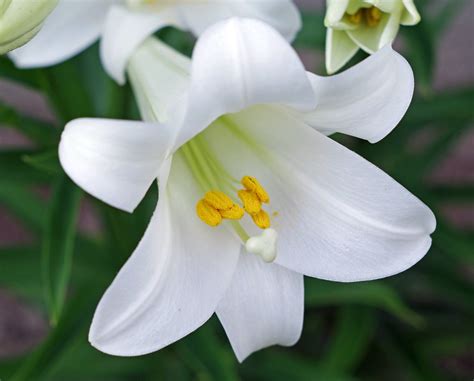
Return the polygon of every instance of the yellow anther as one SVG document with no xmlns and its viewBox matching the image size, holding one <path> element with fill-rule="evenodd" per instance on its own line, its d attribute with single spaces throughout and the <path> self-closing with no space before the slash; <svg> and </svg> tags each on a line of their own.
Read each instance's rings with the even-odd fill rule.
<svg viewBox="0 0 474 381">
<path fill-rule="evenodd" d="M 354 24 L 359 25 L 362 19 L 362 9 L 359 9 L 357 12 L 351 15 L 348 15 L 349 21 Z"/>
<path fill-rule="evenodd" d="M 231 198 L 221 191 L 215 190 L 206 193 L 204 197 L 204 200 L 206 200 L 208 204 L 215 208 L 215 209 L 222 210 L 227 210 L 232 208 L 234 204 L 234 203 Z"/>
<path fill-rule="evenodd" d="M 238 191 L 238 196 L 241 200 L 243 204 L 245 210 L 250 214 L 254 214 L 258 213 L 261 209 L 261 202 L 257 194 L 251 191 L 245 190 L 242 190 Z"/>
<path fill-rule="evenodd" d="M 252 215 L 252 218 L 254 222 L 258 227 L 262 229 L 266 229 L 270 227 L 270 218 L 268 214 L 263 210 L 261 210 L 257 213 Z"/>
<path fill-rule="evenodd" d="M 231 209 L 219 211 L 221 216 L 226 219 L 237 220 L 241 219 L 244 215 L 244 213 L 245 213 L 243 208 L 236 204 L 234 204 Z"/>
<path fill-rule="evenodd" d="M 247 190 L 252 192 L 256 194 L 261 202 L 264 203 L 268 203 L 270 200 L 268 193 L 266 191 L 256 178 L 249 176 L 244 176 L 241 181 L 242 184 Z"/>
<path fill-rule="evenodd" d="M 366 22 L 369 27 L 374 27 L 378 25 L 382 17 L 382 13 L 379 9 L 375 7 L 371 7 L 365 11 Z"/>
<path fill-rule="evenodd" d="M 210 226 L 217 226 L 222 222 L 222 217 L 218 210 L 209 204 L 206 200 L 202 199 L 197 203 L 196 207 L 196 211 L 199 218 L 204 222 Z"/>
</svg>

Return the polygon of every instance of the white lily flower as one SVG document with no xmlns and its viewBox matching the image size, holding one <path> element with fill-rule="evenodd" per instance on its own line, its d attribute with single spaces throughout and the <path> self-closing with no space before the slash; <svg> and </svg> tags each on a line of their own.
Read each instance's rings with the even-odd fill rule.
<svg viewBox="0 0 474 381">
<path fill-rule="evenodd" d="M 50 66 L 64 61 L 78 54 L 101 37 L 101 58 L 105 69 L 120 85 L 125 82 L 124 72 L 129 58 L 133 52 L 147 37 L 163 27 L 171 26 L 190 31 L 198 35 L 207 27 L 217 21 L 234 16 L 256 18 L 268 23 L 280 31 L 288 40 L 292 40 L 301 26 L 300 14 L 291 0 L 263 0 L 259 1 L 245 0 L 97 0 L 90 1 L 77 0 L 60 0 L 59 5 L 47 20 L 40 33 L 25 46 L 11 53 L 11 58 L 19 68 L 29 68 Z"/>
<path fill-rule="evenodd" d="M 31 0 L 0 0 L 0 55 L 17 48 L 25 44 L 35 36 L 41 28 L 43 22 L 57 4 L 59 0 L 37 0 L 32 2 Z"/>
<path fill-rule="evenodd" d="M 350 60 L 360 48 L 368 53 L 372 54 L 387 45 L 393 42 L 398 32 L 400 25 L 415 25 L 421 20 L 413 0 L 327 0 L 327 10 L 324 24 L 327 28 L 326 43 L 326 66 L 328 73 L 335 73 Z"/>
<path fill-rule="evenodd" d="M 157 177 L 160 190 L 159 203 L 144 237 L 103 297 L 95 313 L 89 336 L 92 345 L 106 353 L 131 357 L 156 351 L 192 332 L 217 313 L 240 362 L 253 352 L 274 344 L 293 345 L 301 335 L 304 307 L 303 275 L 342 282 L 376 279 L 404 271 L 422 258 L 429 248 L 436 220 L 428 207 L 379 169 L 325 135 L 338 131 L 374 141 L 386 135 L 405 113 L 413 93 L 413 75 L 408 63 L 389 46 L 343 74 L 325 78 L 306 72 L 293 49 L 274 29 L 254 19 L 231 19 L 214 25 L 198 40 L 192 62 L 155 40 L 147 40 L 130 60 L 129 73 L 146 123 L 95 119 L 78 119 L 66 125 L 59 148 L 61 164 L 72 179 L 89 193 L 114 206 L 131 212 Z M 173 122 L 184 108 L 184 124 Z M 149 121 L 165 121 L 158 126 Z"/>
</svg>

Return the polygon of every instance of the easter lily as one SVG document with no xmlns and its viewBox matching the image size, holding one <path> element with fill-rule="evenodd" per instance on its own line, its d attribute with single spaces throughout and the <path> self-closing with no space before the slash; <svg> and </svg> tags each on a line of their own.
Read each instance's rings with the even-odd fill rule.
<svg viewBox="0 0 474 381">
<path fill-rule="evenodd" d="M 370 54 L 393 42 L 398 32 L 400 25 L 415 25 L 421 20 L 413 0 L 327 0 L 327 11 L 324 24 L 327 28 L 326 45 L 326 66 L 328 73 L 335 73 L 350 60 L 360 48 Z"/>
<path fill-rule="evenodd" d="M 399 122 L 409 105 L 413 90 L 413 75 L 408 63 L 389 46 L 343 74 L 326 78 L 307 73 L 293 49 L 274 29 L 254 19 L 230 19 L 212 26 L 198 40 L 192 62 L 155 40 L 147 40 L 131 59 L 128 70 L 145 122 L 86 119 L 70 121 L 63 134 L 59 150 L 61 163 L 71 178 L 88 192 L 115 207 L 131 212 L 157 177 L 160 191 L 159 202 L 144 237 L 103 297 L 95 313 L 89 336 L 92 345 L 104 352 L 128 357 L 157 351 L 195 330 L 216 313 L 223 325 L 238 359 L 242 362 L 250 353 L 273 344 L 293 345 L 301 335 L 304 307 L 303 275 L 342 282 L 377 279 L 402 272 L 424 257 L 430 245 L 436 219 L 422 202 L 373 165 L 325 135 L 340 132 L 374 141 L 381 139 Z"/>
<path fill-rule="evenodd" d="M 39 31 L 45 19 L 57 5 L 58 0 L 38 0 L 34 1 L 28 0 L 0 0 L 0 55 L 17 48 L 23 45 L 33 38 Z"/>
<path fill-rule="evenodd" d="M 241 0 L 96 0 L 91 1 L 75 0 L 60 0 L 58 7 L 49 17 L 40 33 L 27 45 L 15 51 L 10 55 L 18 67 L 27 68 L 50 66 L 64 61 L 76 55 L 100 38 L 101 59 L 105 69 L 118 83 L 123 84 L 125 80 L 124 72 L 128 59 L 133 52 L 147 37 L 163 27 L 171 26 L 190 31 L 198 35 L 208 26 L 214 22 L 234 16 L 256 18 L 266 22 L 278 29 L 288 40 L 293 39 L 301 25 L 299 12 L 291 0 L 265 0 L 261 1 Z"/>
</svg>

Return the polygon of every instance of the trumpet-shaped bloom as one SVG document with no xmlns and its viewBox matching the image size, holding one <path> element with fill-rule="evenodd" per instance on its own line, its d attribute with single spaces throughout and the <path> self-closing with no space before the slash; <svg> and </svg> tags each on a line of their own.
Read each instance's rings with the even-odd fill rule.
<svg viewBox="0 0 474 381">
<path fill-rule="evenodd" d="M 23 45 L 33 38 L 39 31 L 45 19 L 55 7 L 59 0 L 37 0 L 32 2 L 31 0 L 0 0 L 0 55 L 17 48 Z"/>
<path fill-rule="evenodd" d="M 389 46 L 343 74 L 326 78 L 307 73 L 293 49 L 274 29 L 254 19 L 231 19 L 211 27 L 198 41 L 191 62 L 154 39 L 144 43 L 130 61 L 129 72 L 146 123 L 95 119 L 79 119 L 67 124 L 60 145 L 60 161 L 71 178 L 94 196 L 118 208 L 132 211 L 157 177 L 160 190 L 159 202 L 144 237 L 103 297 L 95 313 L 89 336 L 92 345 L 109 354 L 130 356 L 154 352 L 192 332 L 216 313 L 222 324 L 240 362 L 253 352 L 272 344 L 291 345 L 298 340 L 302 328 L 304 304 L 303 275 L 342 282 L 377 279 L 404 271 L 422 258 L 430 246 L 435 219 L 428 207 L 379 169 L 325 135 L 338 131 L 375 142 L 387 134 L 404 115 L 413 93 L 413 75 L 408 63 Z"/>
<path fill-rule="evenodd" d="M 293 39 L 301 25 L 299 12 L 291 0 L 265 0 L 261 1 L 241 0 L 237 1 L 231 0 L 110 0 L 81 1 L 76 0 L 59 0 L 59 5 L 47 20 L 40 33 L 25 46 L 11 53 L 11 57 L 18 67 L 27 68 L 50 66 L 64 61 L 76 55 L 101 37 L 101 58 L 105 69 L 120 85 L 125 82 L 124 71 L 129 58 L 133 52 L 147 37 L 163 27 L 171 26 L 190 31 L 197 35 L 214 22 L 234 16 L 255 18 L 266 22 L 278 29 L 288 40 Z"/>
<path fill-rule="evenodd" d="M 421 20 L 413 0 L 328 0 L 325 24 L 327 28 L 326 45 L 326 66 L 328 73 L 335 73 L 350 60 L 360 48 L 370 54 L 393 42 L 398 32 L 400 25 L 415 25 Z"/>
</svg>

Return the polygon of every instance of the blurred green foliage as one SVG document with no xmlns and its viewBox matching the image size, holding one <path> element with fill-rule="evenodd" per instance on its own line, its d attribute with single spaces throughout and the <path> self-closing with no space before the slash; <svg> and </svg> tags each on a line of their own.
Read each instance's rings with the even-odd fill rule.
<svg viewBox="0 0 474 381">
<path fill-rule="evenodd" d="M 134 214 L 125 214 L 90 198 L 102 222 L 102 231 L 92 237 L 76 230 L 76 221 L 81 199 L 87 197 L 66 178 L 59 165 L 56 149 L 64 122 L 77 117 L 91 116 L 136 119 L 138 115 L 129 86 L 119 87 L 105 75 L 100 66 L 97 45 L 70 61 L 49 69 L 19 71 L 4 57 L 0 57 L 0 76 L 43 92 L 56 112 L 59 123 L 55 127 L 23 115 L 5 105 L 0 105 L 0 122 L 18 130 L 35 143 L 32 149 L 1 149 L 0 154 L 0 204 L 16 215 L 35 236 L 34 243 L 25 246 L 0 249 L 0 285 L 42 309 L 51 322 L 49 334 L 42 344 L 30 353 L 0 362 L 0 379 L 16 381 L 44 380 L 53 381 L 199 380 L 421 380 L 425 381 L 472 379 L 474 319 L 472 272 L 474 264 L 474 237 L 468 232 L 459 231 L 444 218 L 439 209 L 446 204 L 473 205 L 473 184 L 437 186 L 427 182 L 427 176 L 440 162 L 473 123 L 474 89 L 470 87 L 443 93 L 435 92 L 432 87 L 437 45 L 440 37 L 464 2 L 448 2 L 436 12 L 424 12 L 427 1 L 420 1 L 421 13 L 426 16 L 418 26 L 402 30 L 407 58 L 414 68 L 417 82 L 417 95 L 408 113 L 399 126 L 388 138 L 375 145 L 345 137 L 334 137 L 383 169 L 422 199 L 436 212 L 439 223 L 430 252 L 422 262 L 405 273 L 382 281 L 342 284 L 306 278 L 306 312 L 303 336 L 298 344 L 290 349 L 275 347 L 257 353 L 242 364 L 237 363 L 223 331 L 215 318 L 200 329 L 177 343 L 157 353 L 137 358 L 120 358 L 103 355 L 87 343 L 87 333 L 94 309 L 105 289 L 141 238 L 156 202 L 157 192 L 152 189 Z M 304 13 L 304 27 L 295 44 L 299 48 L 323 53 L 325 35 L 322 13 Z M 160 32 L 161 38 L 186 54 L 190 53 L 193 41 L 188 35 L 169 29 Z M 409 149 L 410 143 L 425 130 L 430 129 L 431 142 L 418 150 Z M 47 204 L 31 189 L 38 186 L 48 186 L 53 192 Z M 445 367 L 447 361 L 464 361 L 464 367 Z M 360 54 L 352 63 L 364 57 Z"/>
</svg>

